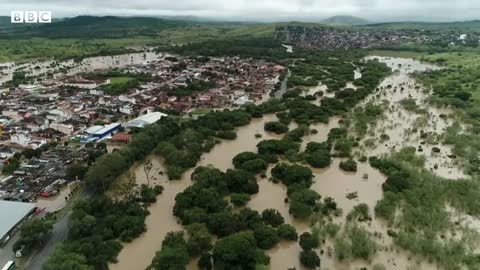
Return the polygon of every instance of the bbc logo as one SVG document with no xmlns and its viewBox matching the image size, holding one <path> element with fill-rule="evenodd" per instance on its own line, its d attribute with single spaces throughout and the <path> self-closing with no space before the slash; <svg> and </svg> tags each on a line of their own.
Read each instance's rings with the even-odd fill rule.
<svg viewBox="0 0 480 270">
<path fill-rule="evenodd" d="M 51 23 L 51 11 L 11 11 L 11 23 Z"/>
</svg>

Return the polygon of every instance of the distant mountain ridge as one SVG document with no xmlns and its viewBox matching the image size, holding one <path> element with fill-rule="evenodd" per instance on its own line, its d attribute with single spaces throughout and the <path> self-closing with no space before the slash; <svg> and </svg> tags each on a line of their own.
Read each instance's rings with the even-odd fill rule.
<svg viewBox="0 0 480 270">
<path fill-rule="evenodd" d="M 340 26 L 345 25 L 362 25 L 371 23 L 367 20 L 362 18 L 351 16 L 337 15 L 339 16 L 334 16 L 321 21 L 320 23 L 330 25 L 336 25 Z"/>
<path fill-rule="evenodd" d="M 107 16 L 81 16 L 58 19 L 49 24 L 11 24 L 8 16 L 0 16 L 0 38 L 10 38 L 8 39 L 37 37 L 52 38 L 122 38 L 142 36 L 151 37 L 158 37 L 163 33 L 169 32 L 161 37 L 169 39 L 172 34 L 175 38 L 183 36 L 202 38 L 214 38 L 225 35 L 226 31 L 233 36 L 246 36 L 250 35 L 263 36 L 274 36 L 275 28 L 280 25 L 291 25 L 295 22 L 276 23 L 247 23 L 197 20 L 198 18 L 185 16 L 165 18 L 153 17 L 129 17 Z M 370 22 L 364 19 L 350 16 L 335 16 L 316 23 L 297 23 L 301 25 L 316 26 L 325 25 L 342 27 L 343 26 L 374 31 L 383 30 L 417 29 L 424 30 L 459 30 L 480 32 L 480 21 L 450 22 L 439 23 L 425 22 L 390 22 L 378 23 Z M 177 37 L 173 34 L 181 32 Z"/>
<path fill-rule="evenodd" d="M 8 35 L 13 37 L 18 36 L 43 37 L 50 38 L 73 38 L 80 37 L 103 38 L 120 38 L 132 36 L 154 36 L 163 30 L 178 27 L 182 27 L 189 24 L 183 21 L 176 21 L 150 17 L 140 17 L 94 16 L 76 16 L 78 17 L 68 18 L 47 24 L 34 24 L 27 28 L 9 31 Z M 29 25 L 27 24 L 18 24 L 21 25 Z"/>
</svg>

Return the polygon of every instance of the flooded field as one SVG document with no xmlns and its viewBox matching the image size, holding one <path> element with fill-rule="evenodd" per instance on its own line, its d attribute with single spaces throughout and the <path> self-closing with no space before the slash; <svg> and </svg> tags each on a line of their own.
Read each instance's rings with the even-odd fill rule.
<svg viewBox="0 0 480 270">
<path fill-rule="evenodd" d="M 422 88 L 410 75 L 412 72 L 436 69 L 434 66 L 411 59 L 382 57 L 378 58 L 393 69 L 394 73 L 382 82 L 377 93 L 369 97 L 365 102 L 372 102 L 377 105 L 386 104 L 386 109 L 383 117 L 374 130 L 369 131 L 369 136 L 363 142 L 374 140 L 382 134 L 387 134 L 388 140 L 376 143 L 376 145 L 366 147 L 371 154 L 376 155 L 389 153 L 407 146 L 416 147 L 418 155 L 426 158 L 425 167 L 441 177 L 453 179 L 465 178 L 466 176 L 456 160 L 449 157 L 452 147 L 442 144 L 442 135 L 449 126 L 453 124 L 453 120 L 445 116 L 453 112 L 445 108 L 436 108 L 428 103 L 430 91 Z M 401 103 L 407 99 L 415 101 L 418 110 L 407 109 Z"/>
<path fill-rule="evenodd" d="M 167 232 L 182 230 L 181 226 L 173 215 L 174 197 L 191 184 L 190 176 L 194 169 L 185 173 L 180 181 L 169 181 L 160 172 L 165 170 L 159 157 L 150 156 L 155 169 L 153 183 L 158 183 L 164 186 L 164 192 L 149 209 L 150 213 L 146 220 L 147 232 L 130 243 L 126 244 L 118 257 L 118 263 L 108 266 L 112 270 L 146 269 L 161 246 L 161 243 Z M 371 214 L 377 201 L 382 198 L 381 186 L 386 177 L 366 163 L 359 163 L 357 173 L 346 173 L 339 168 L 340 159 L 334 159 L 330 167 L 323 169 L 314 169 L 314 183 L 311 188 L 321 194 L 323 198 L 332 197 L 343 211 L 343 215 L 333 218 L 333 222 L 342 226 L 345 222 L 345 217 L 358 203 L 365 203 L 369 206 Z M 381 220 L 373 219 L 373 221 L 360 225 L 372 233 L 378 232 L 375 240 L 380 248 L 370 262 L 358 260 L 347 263 L 342 263 L 335 259 L 333 252 L 333 241 L 328 239 L 322 247 L 323 252 L 321 255 L 322 265 L 321 269 L 359 269 L 364 266 L 369 270 L 374 263 L 382 264 L 388 269 L 425 269 L 429 270 L 438 268 L 433 265 L 419 262 L 405 252 L 393 247 L 391 239 L 387 234 L 387 225 Z M 266 115 L 260 119 L 253 119 L 249 125 L 237 129 L 238 139 L 231 141 L 224 141 L 214 147 L 210 153 L 204 154 L 198 166 L 212 165 L 224 171 L 233 167 L 231 160 L 236 154 L 246 151 L 256 151 L 256 145 L 259 140 L 282 137 L 264 131 L 265 122 L 277 120 L 274 115 Z M 268 208 L 277 209 L 284 217 L 286 222 L 296 227 L 299 234 L 310 230 L 311 222 L 295 220 L 289 214 L 289 204 L 284 202 L 286 196 L 286 186 L 269 181 L 271 165 L 265 178 L 258 177 L 259 193 L 253 196 L 247 206 L 260 212 Z M 300 264 L 298 257 L 301 250 L 298 242 L 281 242 L 278 246 L 265 252 L 271 257 L 270 270 L 285 270 L 289 268 L 304 269 Z M 378 133 L 383 127 L 392 139 L 384 146 L 380 145 L 368 151 L 372 154 L 389 153 L 394 146 L 406 145 L 404 132 L 408 124 L 393 124 L 393 128 L 387 128 L 392 122 L 394 115 L 387 115 L 388 120 L 378 125 Z M 329 124 L 315 124 L 310 127 L 319 132 L 303 137 L 302 150 L 309 141 L 323 142 L 327 139 L 330 129 L 339 126 L 339 118 L 331 118 Z M 414 87 L 415 83 L 407 74 L 414 63 L 402 62 L 405 66 L 404 73 L 398 72 L 381 83 L 384 90 L 388 84 L 408 85 Z M 130 170 L 135 173 L 139 184 L 147 182 L 142 164 L 138 164 Z M 389 99 L 391 106 L 396 105 L 404 96 L 392 90 L 393 94 L 385 94 L 384 98 Z M 444 128 L 450 124 L 439 118 L 436 122 L 435 128 Z M 187 266 L 189 270 L 198 269 L 194 261 Z M 356 193 L 356 199 L 348 199 L 346 195 L 350 193 Z M 262 138 L 256 139 L 254 134 L 261 134 Z M 418 94 L 419 101 L 427 98 Z M 378 98 L 372 95 L 371 100 L 377 102 Z M 388 64 L 398 67 L 397 61 Z M 432 111 L 433 115 L 442 113 L 439 111 Z M 413 140 L 412 144 L 416 146 L 417 141 Z M 434 126 L 426 126 L 433 130 Z M 426 69 L 429 66 L 420 66 Z"/>
<path fill-rule="evenodd" d="M 0 84 L 4 83 L 11 80 L 15 71 L 20 71 L 25 72 L 27 77 L 43 75 L 51 73 L 55 76 L 62 74 L 61 71 L 66 70 L 66 75 L 75 75 L 84 72 L 91 72 L 95 70 L 118 68 L 130 65 L 139 65 L 148 63 L 155 60 L 166 56 L 165 54 L 146 51 L 146 52 L 131 53 L 118 55 L 108 56 L 88 57 L 79 62 L 76 62 L 72 59 L 61 61 L 50 60 L 42 61 L 38 61 L 36 60 L 25 63 L 18 64 L 11 62 L 0 63 Z"/>
</svg>

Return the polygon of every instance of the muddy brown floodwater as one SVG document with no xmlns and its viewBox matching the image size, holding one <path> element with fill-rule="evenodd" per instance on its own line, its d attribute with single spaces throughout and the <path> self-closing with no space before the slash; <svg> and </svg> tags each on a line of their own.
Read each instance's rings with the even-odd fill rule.
<svg viewBox="0 0 480 270">
<path fill-rule="evenodd" d="M 177 181 L 168 181 L 167 176 L 158 174 L 164 167 L 160 158 L 153 156 L 149 157 L 158 175 L 156 180 L 151 183 L 158 183 L 164 186 L 164 192 L 157 198 L 157 202 L 153 204 L 149 207 L 150 214 L 146 219 L 146 223 L 147 231 L 138 238 L 125 245 L 118 257 L 118 263 L 114 264 L 110 264 L 109 269 L 114 270 L 122 270 L 145 269 L 151 262 L 155 255 L 155 252 L 161 249 L 161 243 L 168 232 L 173 231 L 178 231 L 183 229 L 176 219 L 173 215 L 173 208 L 175 201 L 175 196 L 180 192 L 187 188 L 191 183 L 190 176 L 194 169 L 185 172 L 182 179 Z M 211 152 L 204 154 L 197 166 L 204 166 L 213 165 L 223 171 L 233 167 L 232 160 L 235 155 L 241 152 L 248 151 L 252 151 L 256 152 L 256 145 L 260 140 L 272 138 L 279 138 L 280 136 L 264 132 L 264 122 L 278 120 L 274 115 L 266 115 L 260 119 L 253 119 L 249 125 L 237 129 L 238 139 L 231 141 L 224 141 L 213 148 Z M 130 170 L 135 173 L 138 184 L 146 183 L 146 179 L 141 162 Z M 197 269 L 195 264 L 191 263 L 188 269 Z M 263 136 L 259 139 L 254 138 L 257 133 Z M 282 204 L 285 194 L 283 192 L 282 199 Z"/>
<path fill-rule="evenodd" d="M 154 156 L 148 156 L 155 168 L 155 179 L 149 184 L 158 183 L 164 186 L 164 192 L 157 198 L 157 202 L 149 207 L 150 214 L 146 219 L 147 231 L 138 238 L 129 243 L 125 244 L 118 257 L 118 263 L 109 265 L 110 270 L 143 270 L 150 264 L 156 253 L 161 247 L 161 243 L 168 232 L 183 230 L 181 226 L 173 215 L 173 209 L 175 196 L 191 184 L 190 176 L 194 169 L 187 171 L 179 181 L 168 181 L 167 177 L 158 173 L 164 170 L 161 159 Z M 345 223 L 345 216 L 354 206 L 360 203 L 366 203 L 372 211 L 377 201 L 382 198 L 382 191 L 381 186 L 386 177 L 366 163 L 359 163 L 357 173 L 351 173 L 343 172 L 338 166 L 341 159 L 334 159 L 332 165 L 325 169 L 314 169 L 314 183 L 311 188 L 321 194 L 323 198 L 332 197 L 343 211 L 343 215 L 332 220 L 337 224 L 341 225 Z M 402 270 L 411 269 L 423 269 L 432 270 L 437 268 L 432 265 L 415 261 L 408 253 L 394 248 L 391 241 L 386 232 L 388 228 L 382 220 L 373 219 L 369 224 L 362 224 L 367 231 L 380 233 L 381 237 L 375 240 L 381 248 L 370 262 L 358 260 L 346 263 L 339 262 L 332 256 L 328 256 L 326 252 L 321 256 L 322 264 L 321 269 L 358 269 L 362 267 L 370 268 L 374 263 L 381 263 L 388 269 Z M 224 171 L 233 167 L 231 161 L 236 154 L 246 151 L 256 151 L 256 145 L 260 140 L 281 137 L 264 131 L 264 122 L 277 120 L 274 115 L 266 115 L 260 119 L 253 119 L 249 125 L 237 129 L 237 139 L 232 141 L 224 141 L 214 147 L 212 151 L 203 155 L 198 166 L 212 165 Z M 284 201 L 286 194 L 286 187 L 281 184 L 276 184 L 268 180 L 272 165 L 267 172 L 267 178 L 258 178 L 259 188 L 259 193 L 253 196 L 247 206 L 260 212 L 268 208 L 277 209 L 284 217 L 286 222 L 295 226 L 299 234 L 310 230 L 311 222 L 295 220 L 288 213 L 289 206 Z M 291 267 L 303 270 L 298 258 L 301 249 L 297 242 L 281 242 L 278 246 L 265 252 L 270 256 L 270 270 L 285 270 Z M 305 137 L 302 144 L 303 150 L 307 143 L 313 141 L 322 142 L 327 139 L 330 129 L 339 126 L 338 118 L 331 118 L 329 124 L 315 124 L 310 127 L 318 130 L 318 134 L 311 134 Z M 139 184 L 147 182 L 141 163 L 130 168 L 136 175 Z M 346 199 L 346 194 L 357 191 L 358 198 L 353 200 Z M 333 249 L 333 241 L 328 239 L 322 250 Z M 192 261 L 186 269 L 192 270 L 197 269 L 196 262 Z M 384 153 L 387 149 L 381 149 L 374 153 Z M 258 139 L 254 138 L 257 133 L 263 136 Z M 388 78 L 383 84 L 391 82 L 392 78 Z M 290 128 L 297 127 L 293 123 Z M 406 80 L 409 76 L 403 76 Z"/>
</svg>

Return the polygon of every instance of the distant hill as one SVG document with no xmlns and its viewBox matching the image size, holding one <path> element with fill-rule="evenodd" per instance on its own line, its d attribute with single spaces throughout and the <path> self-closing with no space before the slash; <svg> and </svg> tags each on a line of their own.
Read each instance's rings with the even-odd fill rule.
<svg viewBox="0 0 480 270">
<path fill-rule="evenodd" d="M 472 20 L 470 21 L 446 22 L 414 22 L 416 21 L 408 22 L 394 22 L 376 23 L 364 25 L 362 26 L 371 29 L 384 29 L 393 30 L 410 29 L 425 30 L 446 31 L 450 30 L 465 31 L 471 31 L 480 32 L 480 20 Z"/>
<path fill-rule="evenodd" d="M 331 17 L 321 21 L 320 23 L 330 25 L 341 25 L 339 26 L 346 25 L 362 25 L 367 24 L 370 22 L 366 20 L 361 18 L 350 16 L 334 16 L 332 17 Z"/>
<path fill-rule="evenodd" d="M 0 17 L 0 38 L 9 39 L 37 37 L 52 38 L 84 38 L 88 39 L 101 38 L 125 38 L 142 36 L 156 38 L 165 43 L 176 43 L 195 42 L 218 38 L 263 37 L 274 37 L 276 27 L 283 25 L 295 25 L 320 26 L 318 23 L 244 23 L 213 21 L 203 21 L 194 17 L 173 17 L 167 18 L 151 17 L 79 16 L 72 18 L 66 18 L 54 21 L 49 24 L 10 24 L 10 17 Z M 455 22 L 449 23 L 396 22 L 390 23 L 369 23 L 364 19 L 348 16 L 335 16 L 322 21 L 322 25 L 329 25 L 333 27 L 352 26 L 372 31 L 407 29 L 418 29 L 448 31 L 453 29 L 463 31 L 480 31 L 480 21 Z"/>
<path fill-rule="evenodd" d="M 68 18 L 48 24 L 37 24 L 26 27 L 19 28 L 10 26 L 4 29 L 0 33 L 9 37 L 23 37 L 27 36 L 32 37 L 63 38 L 119 38 L 133 36 L 149 36 L 156 35 L 163 30 L 178 27 L 182 27 L 189 24 L 187 22 L 168 20 L 159 18 L 141 17 L 122 17 L 106 16 L 102 17 L 92 16 L 80 16 L 72 18 Z M 28 25 L 26 24 L 18 24 L 21 25 Z"/>
</svg>

